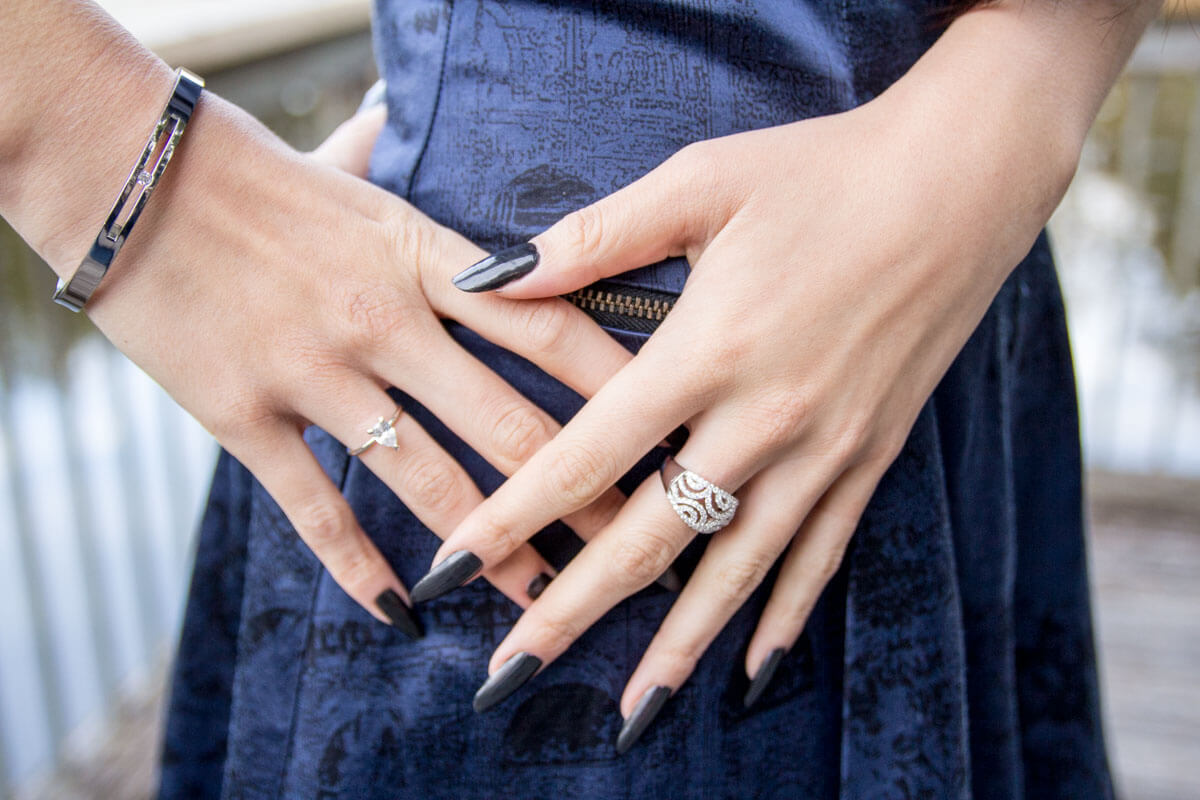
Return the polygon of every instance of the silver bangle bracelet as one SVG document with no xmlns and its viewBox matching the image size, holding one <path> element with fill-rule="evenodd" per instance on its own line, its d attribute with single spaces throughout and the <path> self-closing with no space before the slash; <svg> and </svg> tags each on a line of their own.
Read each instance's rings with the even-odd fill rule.
<svg viewBox="0 0 1200 800">
<path fill-rule="evenodd" d="M 68 280 L 59 279 L 53 300 L 74 312 L 81 311 L 103 278 L 117 253 L 121 248 L 168 164 L 193 113 L 204 85 L 204 80 L 184 69 L 175 70 L 176 79 L 171 96 L 138 161 L 132 170 L 107 219 L 86 256 Z M 150 159 L 157 154 L 157 158 L 151 166 Z"/>
</svg>

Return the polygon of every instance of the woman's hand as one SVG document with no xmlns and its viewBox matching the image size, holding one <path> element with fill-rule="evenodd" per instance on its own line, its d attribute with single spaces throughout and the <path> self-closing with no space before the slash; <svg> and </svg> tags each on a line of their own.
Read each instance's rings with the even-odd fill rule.
<svg viewBox="0 0 1200 800">
<path fill-rule="evenodd" d="M 549 297 L 666 257 L 684 254 L 694 267 L 675 309 L 634 359 L 597 393 L 578 415 L 445 541 L 433 563 L 467 550 L 488 565 L 500 562 L 542 525 L 592 501 L 670 430 L 685 422 L 692 433 L 676 461 L 741 499 L 734 521 L 714 537 L 627 686 L 619 707 L 628 719 L 617 749 L 628 747 L 669 693 L 681 686 L 708 645 L 780 557 L 782 568 L 746 655 L 752 701 L 782 653 L 794 643 L 826 582 L 833 575 L 873 489 L 904 443 L 917 414 L 985 312 L 1005 278 L 1028 250 L 1068 183 L 1094 103 L 1047 83 L 1037 47 L 1072 56 L 1071 48 L 1029 31 L 1053 27 L 1026 3 L 969 13 L 908 75 L 879 98 L 850 112 L 691 145 L 632 185 L 566 218 L 534 240 L 541 264 L 523 277 L 496 265 L 468 270 L 456 280 L 470 288 L 497 288 L 490 275 L 506 275 L 502 296 L 521 298 Z M 659 476 L 654 474 L 526 612 L 494 653 L 484 694 L 491 703 L 562 652 L 604 612 L 658 575 L 695 535 L 669 505 Z M 1105 32 L 1087 29 L 1089 46 Z"/>
<path fill-rule="evenodd" d="M 509 475 L 559 430 L 558 424 L 455 342 L 439 318 L 451 318 L 529 359 L 584 395 L 591 395 L 630 355 L 581 312 L 560 299 L 529 304 L 497 298 L 474 302 L 449 284 L 454 268 L 483 254 L 472 244 L 359 176 L 385 116 L 382 106 L 358 114 L 310 156 L 288 148 L 249 116 L 211 94 L 205 94 L 177 154 L 135 231 L 86 309 L 90 317 L 115 344 L 149 373 L 256 475 L 342 589 L 379 619 L 418 634 L 399 581 L 301 438 L 305 427 L 317 423 L 349 448 L 365 444 L 371 424 L 397 408 L 385 389 L 394 386 L 415 398 L 500 471 Z M 411 417 L 401 413 L 394 425 L 396 448 L 375 444 L 360 458 L 433 532 L 445 536 L 484 498 L 467 474 Z M 525 607 L 554 571 L 526 544 L 482 574 L 515 602 Z M 566 521 L 585 538 L 609 520 L 624 498 L 616 490 Z M 90 230 L 79 229 L 74 243 L 51 237 L 44 253 L 83 253 Z M 18 215 L 27 229 L 46 230 L 28 203 Z M 74 268 L 64 257 L 50 262 L 61 272 Z"/>
</svg>

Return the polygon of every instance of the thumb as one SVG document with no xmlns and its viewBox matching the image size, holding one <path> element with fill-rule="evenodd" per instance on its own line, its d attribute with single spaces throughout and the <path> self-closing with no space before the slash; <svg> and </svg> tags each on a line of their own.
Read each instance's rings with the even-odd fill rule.
<svg viewBox="0 0 1200 800">
<path fill-rule="evenodd" d="M 370 156 L 376 140 L 386 120 L 387 112 L 385 105 L 377 104 L 363 109 L 339 125 L 311 154 L 313 158 L 361 178 L 366 178 Z"/>
<path fill-rule="evenodd" d="M 684 253 L 690 241 L 696 207 L 690 187 L 693 179 L 680 168 L 675 156 L 641 178 L 590 205 L 569 214 L 526 243 L 497 252 L 456 275 L 453 280 L 458 289 L 471 292 L 495 290 L 510 298 L 535 298 L 562 295 L 609 276 Z"/>
</svg>

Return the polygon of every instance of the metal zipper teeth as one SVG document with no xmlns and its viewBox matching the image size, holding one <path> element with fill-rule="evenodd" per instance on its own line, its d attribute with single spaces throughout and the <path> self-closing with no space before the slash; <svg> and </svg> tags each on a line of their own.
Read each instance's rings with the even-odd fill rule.
<svg viewBox="0 0 1200 800">
<path fill-rule="evenodd" d="M 577 306 L 585 310 L 661 322 L 674 306 L 674 299 L 646 298 L 605 289 L 586 288 L 567 295 L 567 299 Z"/>
</svg>

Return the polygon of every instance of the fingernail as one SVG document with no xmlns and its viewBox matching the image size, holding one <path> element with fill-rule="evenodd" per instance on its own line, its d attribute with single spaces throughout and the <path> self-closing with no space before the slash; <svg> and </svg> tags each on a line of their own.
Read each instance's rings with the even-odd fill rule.
<svg viewBox="0 0 1200 800">
<path fill-rule="evenodd" d="M 785 648 L 773 649 L 759 667 L 744 697 L 744 707 L 748 708 L 759 699 L 767 687 L 785 653 Z"/>
<path fill-rule="evenodd" d="M 402 600 L 398 593 L 392 589 L 387 589 L 378 595 L 375 601 L 376 605 L 388 618 L 395 627 L 414 639 L 423 637 L 422 629 L 412 610 Z"/>
<path fill-rule="evenodd" d="M 683 582 L 677 571 L 672 567 L 668 567 L 666 571 L 656 580 L 657 584 L 666 590 L 673 593 L 677 593 L 681 591 L 683 587 Z"/>
<path fill-rule="evenodd" d="M 476 712 L 485 711 L 505 699 L 519 688 L 535 674 L 542 664 L 541 659 L 526 652 L 521 652 L 511 657 L 494 673 L 487 679 L 474 696 L 473 707 Z"/>
<path fill-rule="evenodd" d="M 526 590 L 529 597 L 535 600 L 539 597 L 553 578 L 549 575 L 543 572 L 534 577 L 529 583 Z"/>
<path fill-rule="evenodd" d="M 462 271 L 452 279 L 455 286 L 461 290 L 469 292 L 480 292 L 499 288 L 531 272 L 539 264 L 539 254 L 534 244 L 522 243 L 493 254 Z"/>
<path fill-rule="evenodd" d="M 432 599 L 462 585 L 481 570 L 482 562 L 476 555 L 465 549 L 451 555 L 429 571 L 409 592 L 414 604 Z"/>
<path fill-rule="evenodd" d="M 671 694 L 671 687 L 665 686 L 656 686 L 646 692 L 642 697 L 629 717 L 624 723 L 617 739 L 616 750 L 618 755 L 624 754 L 633 746 L 660 711 Z"/>
</svg>

